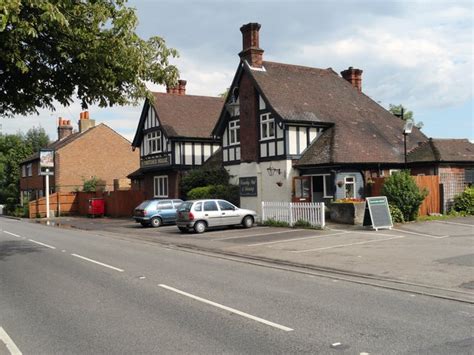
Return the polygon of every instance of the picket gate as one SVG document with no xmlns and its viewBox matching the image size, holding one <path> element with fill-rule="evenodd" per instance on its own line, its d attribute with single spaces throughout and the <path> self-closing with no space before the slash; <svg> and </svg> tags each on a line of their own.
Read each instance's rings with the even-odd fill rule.
<svg viewBox="0 0 474 355">
<path fill-rule="evenodd" d="M 310 223 L 312 226 L 324 228 L 325 224 L 325 212 L 324 203 L 303 203 L 281 202 L 268 202 L 262 201 L 262 222 L 273 220 L 288 223 L 291 227 L 298 221 L 304 221 Z"/>
</svg>

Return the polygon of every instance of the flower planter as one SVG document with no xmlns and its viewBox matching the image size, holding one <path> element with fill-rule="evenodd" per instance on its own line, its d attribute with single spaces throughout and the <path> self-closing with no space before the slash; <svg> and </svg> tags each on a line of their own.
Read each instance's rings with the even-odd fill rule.
<svg viewBox="0 0 474 355">
<path fill-rule="evenodd" d="M 365 202 L 351 202 L 347 203 L 333 203 L 329 204 L 330 216 L 330 220 L 334 222 L 339 223 L 357 225 L 362 225 L 364 216 L 365 208 Z"/>
</svg>

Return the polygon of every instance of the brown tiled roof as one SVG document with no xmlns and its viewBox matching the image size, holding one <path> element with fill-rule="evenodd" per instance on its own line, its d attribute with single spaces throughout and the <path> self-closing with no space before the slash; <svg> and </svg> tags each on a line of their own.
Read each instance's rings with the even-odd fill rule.
<svg viewBox="0 0 474 355">
<path fill-rule="evenodd" d="M 154 106 L 160 122 L 168 137 L 211 138 L 211 132 L 220 114 L 223 107 L 224 99 L 220 97 L 213 97 L 189 95 L 183 95 L 160 93 L 152 93 L 155 99 Z"/>
<path fill-rule="evenodd" d="M 408 153 L 408 162 L 470 162 L 474 163 L 474 144 L 467 139 L 434 139 L 430 138 L 429 141 L 423 143 Z"/>
<path fill-rule="evenodd" d="M 334 133 L 337 127 L 330 127 L 323 132 L 320 137 L 303 152 L 297 164 L 298 166 L 313 165 L 326 165 L 334 163 L 333 156 L 333 145 Z"/>
<path fill-rule="evenodd" d="M 259 71 L 246 68 L 247 72 L 253 77 L 263 96 L 281 119 L 288 122 L 297 121 L 331 124 L 336 127 L 331 140 L 331 157 L 332 163 L 402 163 L 404 159 L 403 131 L 404 123 L 401 119 L 396 117 L 364 94 L 360 92 L 331 69 L 320 69 L 265 61 L 263 65 L 266 71 Z M 407 146 L 409 150 L 428 139 L 419 129 L 414 128 L 412 133 L 407 138 Z M 317 149 L 308 149 L 302 158 L 305 165 L 320 164 L 323 159 L 317 155 L 324 154 Z"/>
</svg>

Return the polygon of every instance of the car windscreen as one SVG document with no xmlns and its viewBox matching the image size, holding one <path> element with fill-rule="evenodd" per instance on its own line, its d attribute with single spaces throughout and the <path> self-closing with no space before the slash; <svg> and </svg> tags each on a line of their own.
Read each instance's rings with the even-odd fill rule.
<svg viewBox="0 0 474 355">
<path fill-rule="evenodd" d="M 188 212 L 190 211 L 193 204 L 193 202 L 184 202 L 179 206 L 178 211 L 179 212 Z"/>
</svg>

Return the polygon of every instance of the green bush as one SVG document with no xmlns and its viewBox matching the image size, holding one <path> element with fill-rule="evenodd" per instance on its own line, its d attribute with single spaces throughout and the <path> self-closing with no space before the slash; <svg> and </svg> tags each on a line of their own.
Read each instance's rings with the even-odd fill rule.
<svg viewBox="0 0 474 355">
<path fill-rule="evenodd" d="M 403 214 L 399 208 L 395 205 L 393 204 L 389 204 L 389 208 L 391 215 L 392 218 L 392 222 L 397 223 L 403 223 L 405 222 Z"/>
<path fill-rule="evenodd" d="M 455 196 L 454 201 L 454 203 L 452 207 L 452 210 L 457 212 L 464 213 L 469 215 L 473 215 L 474 213 L 474 187 L 466 187 L 466 189 L 461 193 Z"/>
<path fill-rule="evenodd" d="M 235 185 L 208 185 L 210 186 L 198 187 L 194 188 L 187 193 L 187 199 L 205 199 L 209 198 L 216 199 L 223 199 L 228 201 L 232 203 L 238 207 L 240 202 L 239 187 Z"/>
<path fill-rule="evenodd" d="M 268 219 L 263 222 L 263 225 L 267 226 L 276 227 L 290 227 L 288 223 L 287 222 L 279 221 L 272 219 Z"/>
<path fill-rule="evenodd" d="M 418 215 L 418 211 L 419 207 L 428 193 L 426 189 L 420 190 L 415 181 L 410 175 L 408 171 L 402 171 L 392 175 L 385 180 L 382 190 L 382 194 L 386 196 L 390 204 L 392 204 L 398 208 L 401 212 L 405 221 L 412 221 L 416 219 Z"/>
<path fill-rule="evenodd" d="M 106 185 L 105 181 L 95 176 L 94 175 L 91 179 L 83 181 L 83 191 L 86 192 L 104 191 Z"/>
<path fill-rule="evenodd" d="M 181 180 L 180 186 L 182 195 L 187 196 L 190 191 L 194 189 L 199 187 L 203 187 L 213 185 L 229 185 L 229 179 L 230 177 L 228 172 L 225 168 L 221 167 L 216 169 L 197 169 L 189 171 Z"/>
</svg>

